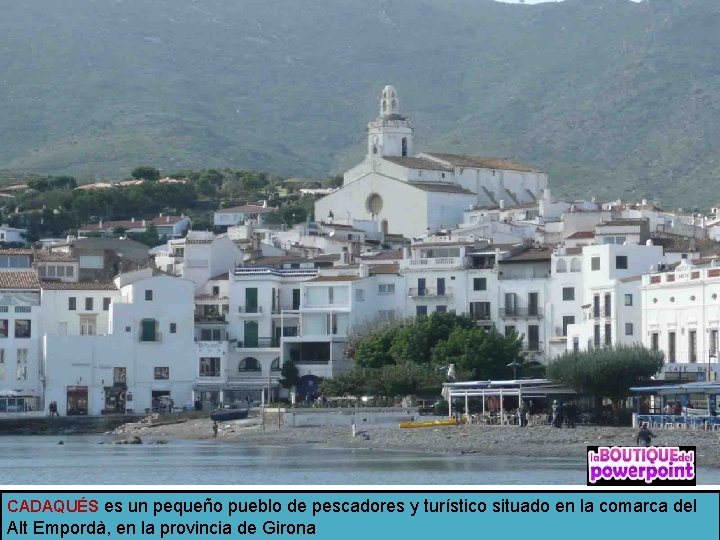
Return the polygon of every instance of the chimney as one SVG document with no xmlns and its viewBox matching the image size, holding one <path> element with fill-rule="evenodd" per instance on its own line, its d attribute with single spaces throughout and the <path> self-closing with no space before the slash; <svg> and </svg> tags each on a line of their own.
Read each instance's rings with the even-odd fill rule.
<svg viewBox="0 0 720 540">
<path fill-rule="evenodd" d="M 170 216 L 166 216 L 165 222 L 168 223 L 169 223 L 170 219 Z"/>
<path fill-rule="evenodd" d="M 131 222 L 135 223 L 133 222 L 135 222 L 135 218 L 133 216 L 131 219 Z"/>
<path fill-rule="evenodd" d="M 364 264 L 360 264 L 359 267 L 359 277 L 364 278 L 370 277 L 369 276 L 369 269 L 368 265 Z"/>
</svg>

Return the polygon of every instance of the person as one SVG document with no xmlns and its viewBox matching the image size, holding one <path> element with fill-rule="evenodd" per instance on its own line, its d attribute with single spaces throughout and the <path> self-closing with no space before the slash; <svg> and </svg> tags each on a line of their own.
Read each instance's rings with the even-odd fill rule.
<svg viewBox="0 0 720 540">
<path fill-rule="evenodd" d="M 637 436 L 636 443 L 639 445 L 646 447 L 651 446 L 652 438 L 657 437 L 649 430 L 648 423 L 643 423 L 639 432 Z"/>
<path fill-rule="evenodd" d="M 213 423 L 213 438 L 217 438 L 219 428 L 218 423 L 219 422 L 215 421 Z"/>
<path fill-rule="evenodd" d="M 552 423 L 553 427 L 560 428 L 562 424 L 562 406 L 558 400 L 554 400 L 552 407 Z"/>
<path fill-rule="evenodd" d="M 682 415 L 682 406 L 680 402 L 678 401 L 677 400 L 674 404 L 673 413 L 675 415 Z"/>
<path fill-rule="evenodd" d="M 576 428 L 576 406 L 574 402 L 575 401 L 571 401 L 566 408 L 567 412 L 566 414 L 568 427 L 572 428 Z"/>
</svg>

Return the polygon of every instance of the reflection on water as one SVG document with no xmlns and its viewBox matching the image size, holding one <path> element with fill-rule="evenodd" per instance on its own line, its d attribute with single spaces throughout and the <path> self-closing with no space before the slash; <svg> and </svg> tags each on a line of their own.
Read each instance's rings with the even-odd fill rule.
<svg viewBox="0 0 720 540">
<path fill-rule="evenodd" d="M 584 463 L 575 461 L 470 455 L 460 456 L 442 456 L 355 449 L 333 449 L 304 446 L 278 447 L 261 447 L 210 441 L 172 441 L 165 445 L 125 445 L 99 444 L 112 440 L 101 436 L 75 436 L 55 437 L 34 436 L 30 437 L 0 437 L 0 484 L 315 484 L 585 484 Z M 699 483 L 720 483 L 720 471 L 709 470 L 699 472 Z"/>
</svg>

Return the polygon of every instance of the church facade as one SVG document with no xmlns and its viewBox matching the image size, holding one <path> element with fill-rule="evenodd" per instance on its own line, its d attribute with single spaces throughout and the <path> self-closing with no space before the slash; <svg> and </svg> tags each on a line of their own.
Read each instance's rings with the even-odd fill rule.
<svg viewBox="0 0 720 540">
<path fill-rule="evenodd" d="M 495 207 L 501 205 L 511 206 L 535 202 L 547 186 L 547 175 L 535 168 L 500 158 L 477 157 L 433 152 L 413 154 L 413 129 L 411 119 L 400 114 L 399 94 L 393 86 L 387 85 L 382 92 L 379 117 L 368 124 L 368 142 L 366 158 L 344 174 L 343 186 L 335 192 L 317 201 L 315 205 L 315 216 L 318 220 L 347 218 L 376 221 L 383 232 L 413 237 L 455 226 L 463 221 L 463 211 L 476 206 Z"/>
</svg>

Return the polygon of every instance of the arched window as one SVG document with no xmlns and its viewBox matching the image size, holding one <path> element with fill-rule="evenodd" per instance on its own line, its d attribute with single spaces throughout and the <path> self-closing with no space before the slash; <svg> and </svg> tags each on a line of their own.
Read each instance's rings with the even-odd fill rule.
<svg viewBox="0 0 720 540">
<path fill-rule="evenodd" d="M 372 149 L 372 153 L 375 154 L 377 154 L 377 146 L 375 145 L 373 145 Z"/>
<path fill-rule="evenodd" d="M 581 272 L 581 262 L 579 258 L 572 258 L 570 268 L 571 272 Z"/>
<path fill-rule="evenodd" d="M 272 361 L 271 366 L 271 371 L 274 372 L 280 372 L 281 370 L 280 362 L 280 358 L 278 357 Z"/>
<path fill-rule="evenodd" d="M 405 157 L 407 156 L 408 152 L 407 138 L 402 138 L 402 156 Z"/>
<path fill-rule="evenodd" d="M 387 103 L 384 99 L 382 102 L 382 111 L 385 112 L 387 111 Z"/>
<path fill-rule="evenodd" d="M 261 367 L 260 363 L 256 358 L 252 357 L 246 357 L 240 361 L 238 369 L 239 372 L 261 372 Z"/>
<path fill-rule="evenodd" d="M 558 259 L 556 265 L 556 273 L 563 273 L 567 272 L 567 264 L 565 260 L 563 259 Z"/>
</svg>

